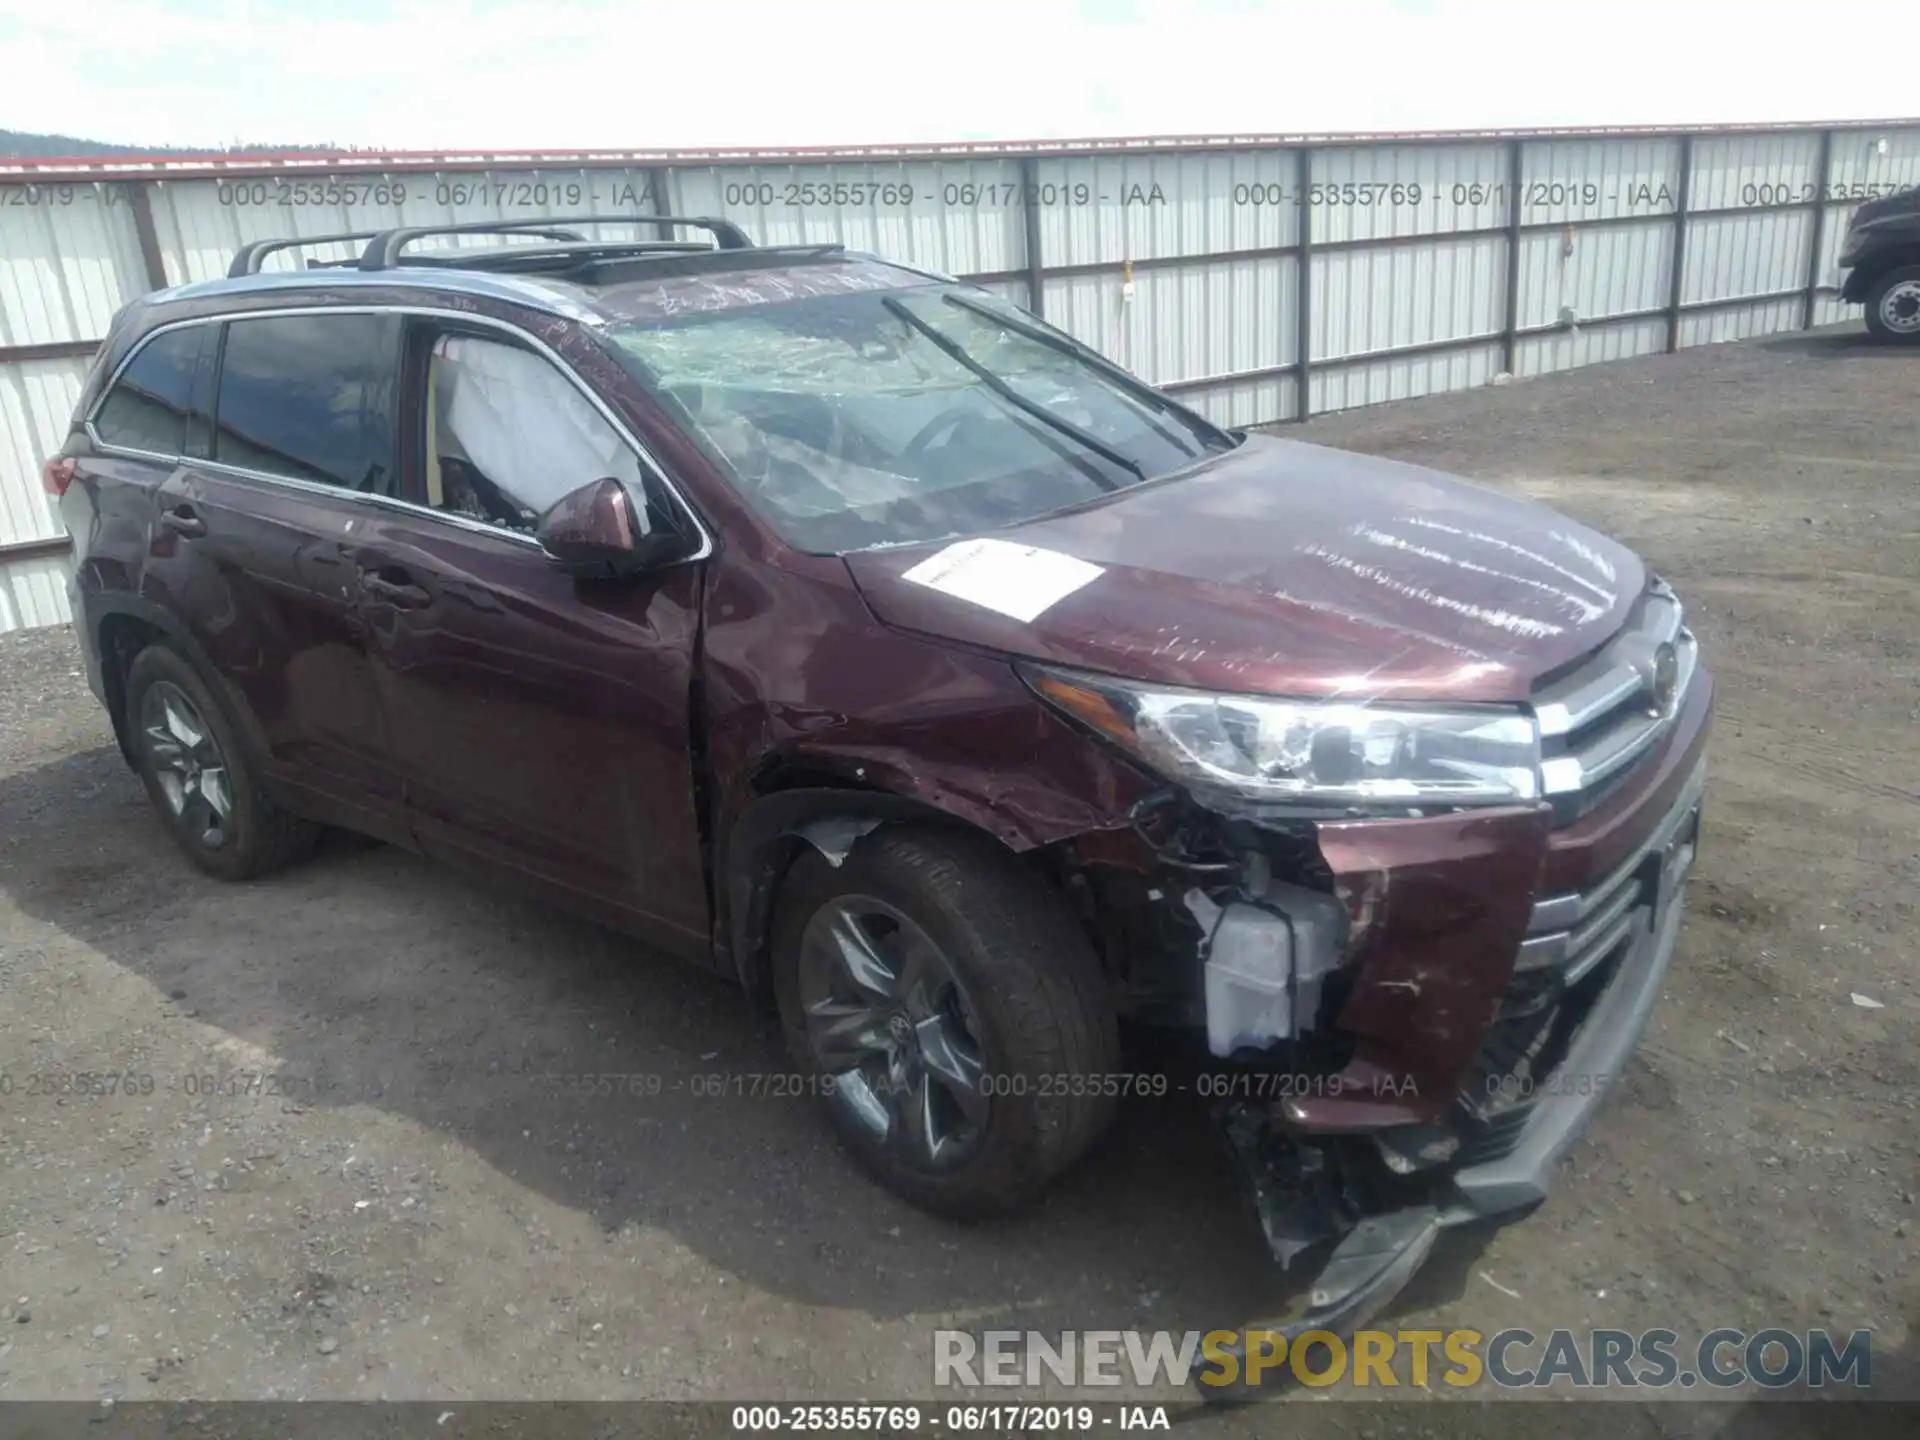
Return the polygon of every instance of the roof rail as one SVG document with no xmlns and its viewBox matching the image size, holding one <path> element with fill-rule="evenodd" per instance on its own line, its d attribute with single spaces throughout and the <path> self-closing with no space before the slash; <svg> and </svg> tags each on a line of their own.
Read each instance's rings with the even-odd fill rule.
<svg viewBox="0 0 1920 1440">
<path fill-rule="evenodd" d="M 619 224 L 623 225 L 652 224 L 666 232 L 676 225 L 708 230 L 715 238 L 718 250 L 752 249 L 752 241 L 736 224 L 720 218 L 630 214 L 622 215 L 569 217 L 544 220 L 481 222 L 454 225 L 397 228 L 372 236 L 359 262 L 360 270 L 379 271 L 398 267 L 403 249 L 414 241 L 432 236 L 480 234 L 531 235 L 579 244 L 587 243 L 577 233 L 541 227 Z M 675 242 L 662 241 L 663 248 L 681 249 Z"/>
<path fill-rule="evenodd" d="M 567 268 L 609 259 L 691 254 L 710 256 L 723 253 L 708 243 L 688 241 L 577 241 L 535 246 L 526 245 L 406 255 L 399 263 L 404 267 L 497 270 L 544 269 L 556 262 Z M 358 265 L 358 260 L 337 262 L 343 265 Z"/>
</svg>

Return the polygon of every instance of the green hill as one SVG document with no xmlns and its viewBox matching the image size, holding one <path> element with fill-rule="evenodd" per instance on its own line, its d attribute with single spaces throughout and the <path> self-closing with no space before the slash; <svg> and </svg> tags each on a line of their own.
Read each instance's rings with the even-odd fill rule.
<svg viewBox="0 0 1920 1440">
<path fill-rule="evenodd" d="M 0 157 L 27 158 L 57 158 L 107 156 L 147 157 L 204 153 L 252 154 L 308 151 L 325 153 L 339 148 L 327 145 L 268 144 L 251 143 L 214 147 L 173 147 L 107 143 L 65 135 L 22 132 L 0 129 Z"/>
</svg>

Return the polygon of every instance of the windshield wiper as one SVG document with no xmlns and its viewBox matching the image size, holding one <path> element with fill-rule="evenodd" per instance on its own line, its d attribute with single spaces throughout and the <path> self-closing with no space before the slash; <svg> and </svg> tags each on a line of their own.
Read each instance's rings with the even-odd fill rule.
<svg viewBox="0 0 1920 1440">
<path fill-rule="evenodd" d="M 1116 465 L 1132 473 L 1143 483 L 1148 477 L 1141 465 L 1072 422 L 1053 414 L 1044 406 L 1023 395 L 970 355 L 963 347 L 919 316 L 897 298 L 884 296 L 882 304 L 933 343 L 951 358 L 981 379 L 995 393 L 1021 410 Z"/>
<path fill-rule="evenodd" d="M 1071 339 L 1028 324 L 991 306 L 964 295 L 947 292 L 941 297 L 947 303 L 989 319 L 1028 339 L 1089 364 L 1137 401 L 1177 418 L 1200 438 L 1210 436 L 1219 448 L 1232 449 L 1236 443 L 1231 436 L 1196 412 L 1171 400 L 1089 347 Z M 1174 443 L 1172 436 L 1154 426 L 1163 437 Z"/>
<path fill-rule="evenodd" d="M 1013 322 L 986 306 L 968 303 L 962 298 L 949 294 L 942 299 L 956 307 L 986 318 L 1012 332 L 1085 364 L 1085 359 L 1077 347 Z M 1201 455 L 1206 447 L 1192 443 L 1196 436 L 1182 441 L 1149 413 L 1139 413 L 1146 408 L 1132 387 L 1114 386 L 1134 401 L 1138 418 L 1167 444 L 1191 459 Z"/>
</svg>

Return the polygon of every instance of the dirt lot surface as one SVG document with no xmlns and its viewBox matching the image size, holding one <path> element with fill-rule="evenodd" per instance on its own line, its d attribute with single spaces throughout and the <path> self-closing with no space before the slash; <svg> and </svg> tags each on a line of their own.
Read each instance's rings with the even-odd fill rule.
<svg viewBox="0 0 1920 1440">
<path fill-rule="evenodd" d="M 294 872 L 236 888 L 199 876 L 170 847 L 116 751 L 65 630 L 0 637 L 0 1371 L 5 1397 L 874 1398 L 929 1395 L 934 1327 L 1212 1329 L 1273 1314 L 1287 1296 L 1198 1113 L 1172 1100 L 1137 1103 L 1105 1145 L 1031 1216 L 986 1228 L 958 1229 L 894 1203 L 842 1161 L 807 1102 L 710 1093 L 701 1079 L 786 1069 L 773 1031 L 724 986 L 608 934 L 401 853 L 341 838 Z M 1876 1380 L 1910 1369 L 1920 1316 L 1915 901 L 1920 844 L 1920 360 L 1825 333 L 1707 349 L 1330 418 L 1294 435 L 1455 470 L 1548 502 L 1637 546 L 1682 592 L 1722 690 L 1703 841 L 1677 960 L 1641 1055 L 1541 1211 L 1489 1237 L 1453 1237 L 1391 1317 L 1405 1327 L 1875 1327 Z M 1287 1418 L 1293 1434 L 1453 1434 L 1455 1404 L 1408 1410 L 1314 1402 Z M 1611 1436 L 1734 1433 L 1729 1411 L 1637 1400 L 1592 1427 Z M 569 1094 L 543 1076 L 661 1076 L 659 1096 Z M 1243 1411 L 1202 1419 L 1198 1430 L 1280 1433 L 1279 1416 Z M 128 1076 L 133 1094 L 59 1093 L 76 1071 Z M 1542 1432 L 1514 1417 L 1510 1433 L 1588 1433 L 1570 1414 Z"/>
</svg>

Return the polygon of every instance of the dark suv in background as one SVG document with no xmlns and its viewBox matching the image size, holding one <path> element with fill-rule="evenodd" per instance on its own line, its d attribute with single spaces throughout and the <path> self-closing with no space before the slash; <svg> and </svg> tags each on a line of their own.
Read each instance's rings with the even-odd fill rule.
<svg viewBox="0 0 1920 1440">
<path fill-rule="evenodd" d="M 47 479 L 76 542 L 73 606 L 91 681 L 163 821 L 194 864 L 236 880 L 295 859 L 323 826 L 344 826 L 523 885 L 724 973 L 777 1008 L 797 1060 L 847 1147 L 889 1188 L 940 1213 L 975 1216 L 1028 1201 L 1095 1141 L 1123 1095 L 1205 1085 L 1277 1258 L 1322 1266 L 1300 1328 L 1351 1326 L 1401 1284 L 1446 1225 L 1531 1207 L 1635 1046 L 1672 954 L 1699 818 L 1712 687 L 1674 593 L 1620 545 L 1549 510 L 1413 466 L 1220 428 L 992 293 L 838 247 L 757 248 L 726 221 L 671 221 L 717 242 L 588 239 L 593 220 L 496 227 L 492 249 L 420 248 L 441 230 L 368 235 L 359 260 L 260 274 L 273 243 L 243 250 L 229 279 L 157 293 L 118 316 Z M 1126 1069 L 1120 1022 L 1190 1038 L 1199 1080 Z"/>
<path fill-rule="evenodd" d="M 1864 203 L 1855 210 L 1841 244 L 1838 264 L 1848 272 L 1842 288 L 1842 300 L 1865 305 L 1868 330 L 1881 340 L 1920 345 L 1920 186 Z"/>
</svg>

